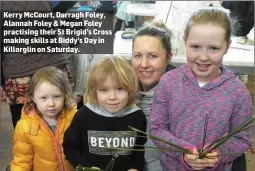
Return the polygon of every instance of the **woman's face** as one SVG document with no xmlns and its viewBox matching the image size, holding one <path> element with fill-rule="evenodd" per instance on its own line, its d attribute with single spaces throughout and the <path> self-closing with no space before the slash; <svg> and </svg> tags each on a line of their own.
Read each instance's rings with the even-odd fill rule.
<svg viewBox="0 0 255 171">
<path fill-rule="evenodd" d="M 152 88 L 157 85 L 161 77 L 166 71 L 167 66 L 170 62 L 171 56 L 167 56 L 166 50 L 164 48 L 159 38 L 158 37 L 146 36 L 140 36 L 135 39 L 133 46 L 133 52 L 132 63 L 133 67 L 135 70 L 139 80 L 142 85 L 144 91 L 148 91 Z"/>
</svg>

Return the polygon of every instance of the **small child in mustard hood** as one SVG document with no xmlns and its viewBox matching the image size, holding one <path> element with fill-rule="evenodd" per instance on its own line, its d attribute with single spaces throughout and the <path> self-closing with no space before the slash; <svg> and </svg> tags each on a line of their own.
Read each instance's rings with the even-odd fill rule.
<svg viewBox="0 0 255 171">
<path fill-rule="evenodd" d="M 13 159 L 11 162 L 11 171 L 73 171 L 74 169 L 71 165 L 65 158 L 61 144 L 62 145 L 64 133 L 70 124 L 76 111 L 76 106 L 75 101 L 72 97 L 72 91 L 65 73 L 55 67 L 46 67 L 37 71 L 33 76 L 30 83 L 29 99 L 23 108 L 21 118 L 17 124 L 14 134 Z"/>
</svg>

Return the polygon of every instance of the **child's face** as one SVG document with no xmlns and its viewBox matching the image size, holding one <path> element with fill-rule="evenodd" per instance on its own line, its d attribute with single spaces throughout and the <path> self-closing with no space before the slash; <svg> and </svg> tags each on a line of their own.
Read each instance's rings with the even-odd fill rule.
<svg viewBox="0 0 255 171">
<path fill-rule="evenodd" d="M 103 85 L 97 88 L 97 96 L 98 104 L 106 110 L 111 113 L 115 113 L 126 107 L 126 106 L 128 102 L 128 92 L 125 90 L 115 85 L 110 76 L 109 75 L 103 84 Z"/>
<path fill-rule="evenodd" d="M 199 25 L 194 25 L 190 30 L 185 44 L 186 48 L 186 53 L 188 65 L 190 66 L 199 81 L 209 82 L 216 78 L 219 72 L 218 71 L 222 62 L 223 58 L 228 49 L 230 43 L 226 42 L 225 37 L 226 32 L 223 28 L 209 24 L 203 24 Z"/>
<path fill-rule="evenodd" d="M 57 117 L 60 113 L 62 110 L 64 106 L 64 95 L 59 88 L 47 82 L 42 82 L 42 83 L 37 85 L 34 91 L 33 100 L 37 107 L 37 108 L 41 114 L 45 117 L 53 119 L 57 119 Z"/>
<path fill-rule="evenodd" d="M 159 38 L 158 37 L 146 36 L 140 36 L 139 38 L 138 36 L 134 42 L 133 49 L 132 65 L 135 70 L 139 80 L 141 83 L 143 87 L 144 91 L 148 91 L 156 85 L 157 85 L 161 77 L 166 71 L 167 66 L 169 62 L 170 58 L 166 57 L 167 55 L 166 51 L 163 46 Z"/>
</svg>

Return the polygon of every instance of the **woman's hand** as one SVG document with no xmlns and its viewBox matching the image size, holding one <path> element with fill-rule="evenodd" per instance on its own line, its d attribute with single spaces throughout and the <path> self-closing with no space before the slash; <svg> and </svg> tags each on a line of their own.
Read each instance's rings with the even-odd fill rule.
<svg viewBox="0 0 255 171">
<path fill-rule="evenodd" d="M 199 154 L 196 148 L 195 150 L 194 148 L 193 153 L 194 154 L 184 154 L 184 160 L 188 166 L 190 166 L 192 169 L 197 170 L 202 170 L 206 168 L 207 166 L 208 168 L 208 160 L 206 159 L 199 159 Z"/>
</svg>

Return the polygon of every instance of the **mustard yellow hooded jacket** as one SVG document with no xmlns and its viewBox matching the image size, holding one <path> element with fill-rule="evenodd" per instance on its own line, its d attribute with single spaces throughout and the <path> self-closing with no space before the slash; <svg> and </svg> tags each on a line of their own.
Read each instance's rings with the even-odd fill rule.
<svg viewBox="0 0 255 171">
<path fill-rule="evenodd" d="M 35 110 L 28 113 L 25 112 L 24 107 L 22 110 L 21 118 L 17 124 L 15 130 L 13 138 L 14 143 L 13 150 L 13 159 L 11 162 L 11 171 L 71 171 L 75 170 L 71 165 L 65 158 L 63 151 L 62 145 L 63 141 L 64 133 L 69 126 L 77 110 L 76 111 L 76 106 L 70 109 L 63 110 L 58 120 L 56 127 L 55 133 L 51 130 L 45 121 L 39 116 Z"/>
</svg>

